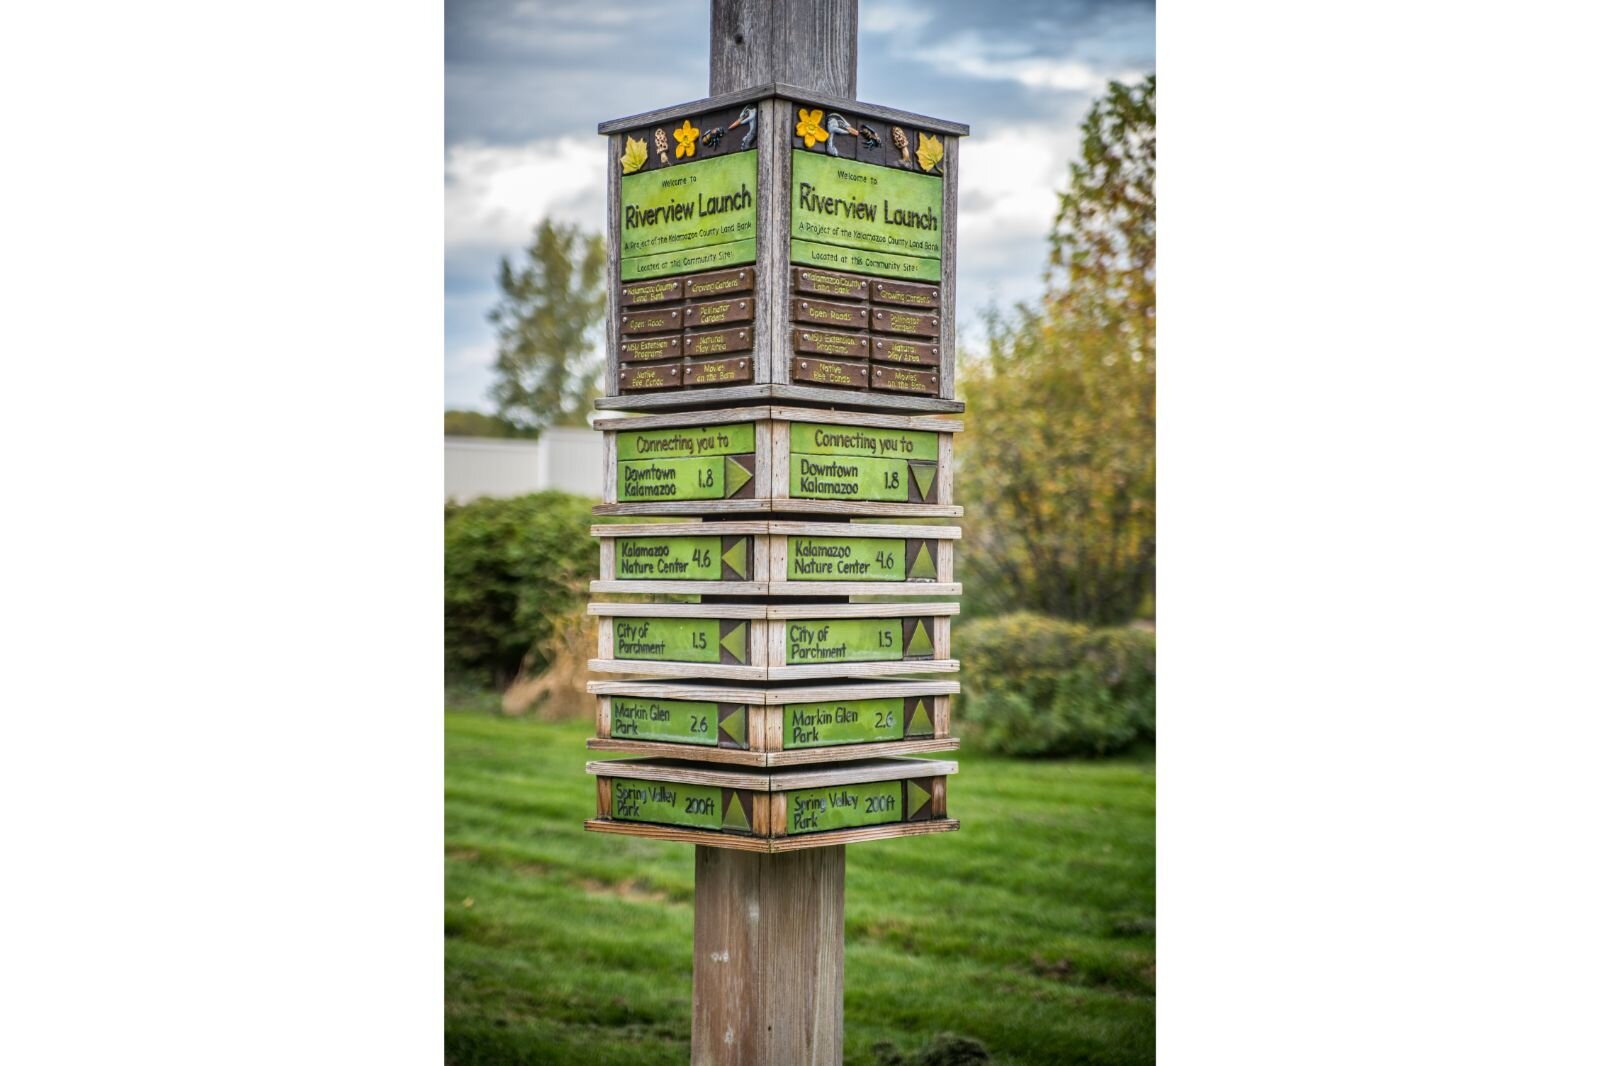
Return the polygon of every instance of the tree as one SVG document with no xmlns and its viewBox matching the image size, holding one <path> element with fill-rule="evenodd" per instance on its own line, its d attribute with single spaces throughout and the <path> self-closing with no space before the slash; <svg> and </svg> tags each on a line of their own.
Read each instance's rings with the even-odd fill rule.
<svg viewBox="0 0 1600 1066">
<path fill-rule="evenodd" d="M 496 369 L 498 380 L 491 391 L 500 417 L 535 436 L 549 425 L 584 425 L 587 412 L 597 394 L 602 361 L 598 351 L 598 329 L 605 315 L 604 249 L 601 237 L 546 220 L 537 226 L 522 269 L 514 269 L 508 259 L 502 257 L 498 278 L 502 298 L 488 316 L 498 331 Z"/>
<path fill-rule="evenodd" d="M 534 436 L 532 432 L 515 427 L 500 416 L 469 410 L 447 409 L 444 413 L 444 433 L 445 437 L 458 436 L 488 438 L 523 438 Z"/>
<path fill-rule="evenodd" d="M 1009 318 L 992 313 L 987 322 L 987 351 L 963 358 L 961 381 L 969 430 L 956 438 L 968 519 L 960 559 L 976 611 L 1029 610 L 1100 625 L 1123 623 L 1153 603 L 1155 570 L 1155 82 L 1153 76 L 1135 87 L 1113 83 L 1082 123 L 1082 162 L 1075 164 L 1054 225 L 1046 293 L 1040 307 L 1018 306 Z"/>
</svg>

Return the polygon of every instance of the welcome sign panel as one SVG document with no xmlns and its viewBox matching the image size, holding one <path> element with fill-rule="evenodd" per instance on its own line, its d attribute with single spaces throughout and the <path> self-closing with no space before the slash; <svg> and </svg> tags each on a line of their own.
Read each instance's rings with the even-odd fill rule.
<svg viewBox="0 0 1600 1066">
<path fill-rule="evenodd" d="M 619 243 L 621 279 L 629 281 L 750 263 L 756 259 L 757 190 L 757 158 L 754 152 L 737 153 L 624 176 L 619 200 L 620 232 Z"/>
<path fill-rule="evenodd" d="M 943 184 L 940 178 L 804 151 L 794 151 L 791 196 L 791 261 L 800 265 L 933 282 L 941 280 L 943 213 Z"/>
</svg>

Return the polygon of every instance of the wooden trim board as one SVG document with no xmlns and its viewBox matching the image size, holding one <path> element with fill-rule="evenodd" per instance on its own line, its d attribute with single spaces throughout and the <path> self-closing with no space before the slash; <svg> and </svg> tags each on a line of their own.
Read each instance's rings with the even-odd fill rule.
<svg viewBox="0 0 1600 1066">
<path fill-rule="evenodd" d="M 770 854 L 895 838 L 958 831 L 961 823 L 958 819 L 946 818 L 915 822 L 904 822 L 868 827 L 844 829 L 800 835 L 767 838 L 709 831 L 686 829 L 647 823 L 598 818 L 585 820 L 584 830 L 745 851 Z"/>
<path fill-rule="evenodd" d="M 947 737 L 796 749 L 789 751 L 767 751 L 701 747 L 679 744 L 622 740 L 611 738 L 591 738 L 586 741 L 588 750 L 624 756 L 687 759 L 730 765 L 769 768 L 872 759 L 893 756 L 913 756 L 959 750 L 959 738 Z"/>
</svg>

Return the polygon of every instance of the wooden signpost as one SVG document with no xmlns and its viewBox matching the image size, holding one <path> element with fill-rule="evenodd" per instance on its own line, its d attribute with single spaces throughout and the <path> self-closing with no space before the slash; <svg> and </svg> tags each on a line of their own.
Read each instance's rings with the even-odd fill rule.
<svg viewBox="0 0 1600 1066">
<path fill-rule="evenodd" d="M 955 750 L 951 637 L 957 528 L 937 523 L 963 514 L 954 496 L 954 395 L 957 163 L 966 125 L 855 100 L 856 0 L 711 0 L 711 96 L 600 124 L 608 143 L 608 311 L 603 409 L 646 413 L 597 421 L 604 438 L 604 499 L 595 514 L 673 519 L 594 525 L 602 562 L 591 592 L 634 599 L 589 604 L 599 624 L 595 694 L 597 755 L 595 832 L 696 845 L 692 1060 L 698 1066 L 836 1065 L 842 1061 L 845 845 L 955 831 L 946 790 L 957 763 L 926 757 Z"/>
</svg>

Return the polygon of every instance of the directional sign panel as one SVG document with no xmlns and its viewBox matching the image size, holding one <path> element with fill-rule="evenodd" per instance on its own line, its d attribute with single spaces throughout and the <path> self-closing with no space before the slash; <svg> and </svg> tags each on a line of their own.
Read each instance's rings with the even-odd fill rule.
<svg viewBox="0 0 1600 1066">
<path fill-rule="evenodd" d="M 700 663 L 749 663 L 750 621 L 743 619 L 690 618 L 673 617 L 653 618 L 619 617 L 613 620 L 613 641 L 616 658 L 656 661 L 678 661 Z"/>
<path fill-rule="evenodd" d="M 617 819 L 732 832 L 750 833 L 752 800 L 749 791 L 679 782 L 664 782 L 616 778 L 612 785 L 612 817 Z"/>
<path fill-rule="evenodd" d="M 736 704 L 668 699 L 653 699 L 619 696 L 610 701 L 610 735 L 617 738 L 708 746 L 724 746 L 742 749 L 748 747 L 747 707 Z"/>
<path fill-rule="evenodd" d="M 900 780 L 841 785 L 824 788 L 800 790 L 787 793 L 787 832 L 791 835 L 902 821 L 904 812 L 904 786 Z"/>
<path fill-rule="evenodd" d="M 939 446 L 937 432 L 795 422 L 789 426 L 790 474 L 789 496 L 804 499 L 846 499 L 891 502 L 933 502 Z"/>
</svg>

